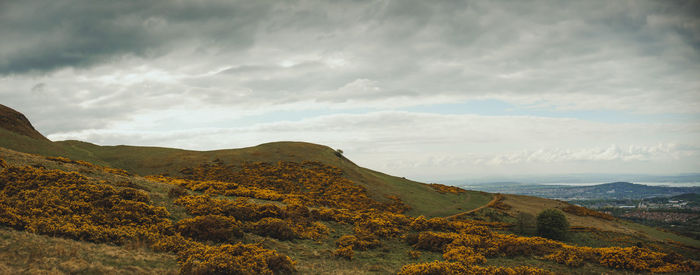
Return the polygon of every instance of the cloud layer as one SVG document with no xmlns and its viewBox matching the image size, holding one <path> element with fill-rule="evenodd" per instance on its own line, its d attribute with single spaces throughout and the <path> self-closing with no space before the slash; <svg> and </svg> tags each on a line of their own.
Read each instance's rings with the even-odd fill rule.
<svg viewBox="0 0 700 275">
<path fill-rule="evenodd" d="M 696 1 L 439 1 L 330 1 L 117 1 L 62 0 L 1 2 L 0 10 L 0 101 L 26 114 L 40 131 L 53 139 L 80 138 L 99 143 L 165 145 L 199 149 L 236 147 L 276 140 L 307 140 L 341 147 L 363 165 L 413 176 L 488 172 L 497 173 L 540 171 L 576 172 L 610 168 L 609 161 L 621 160 L 627 172 L 647 170 L 651 164 L 670 160 L 671 166 L 655 166 L 655 172 L 695 171 L 699 164 L 694 148 L 698 147 L 700 111 L 700 4 Z M 518 110 L 516 116 L 507 109 L 486 111 L 473 102 L 495 102 Z M 475 168 L 471 170 L 438 161 L 447 160 Z M 449 112 L 442 109 L 447 104 L 457 104 Z"/>
</svg>

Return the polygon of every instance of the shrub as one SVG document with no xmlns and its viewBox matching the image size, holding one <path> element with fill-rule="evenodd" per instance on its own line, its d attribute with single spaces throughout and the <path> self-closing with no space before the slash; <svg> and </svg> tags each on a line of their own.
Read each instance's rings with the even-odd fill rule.
<svg viewBox="0 0 700 275">
<path fill-rule="evenodd" d="M 349 260 L 353 260 L 352 259 L 354 255 L 353 246 L 351 245 L 348 246 L 340 247 L 335 250 L 334 249 L 333 255 L 336 257 L 341 257 Z"/>
<path fill-rule="evenodd" d="M 337 247 L 345 247 L 353 245 L 358 241 L 357 237 L 353 235 L 345 235 L 337 239 L 335 243 Z"/>
<path fill-rule="evenodd" d="M 540 237 L 523 237 L 510 234 L 512 235 L 498 235 L 497 239 L 493 240 L 494 245 L 497 249 L 497 254 L 509 256 L 524 255 L 522 256 L 535 255 L 544 255 L 559 249 L 563 246 L 563 243 Z M 486 254 L 489 256 L 496 253 L 490 252 Z"/>
<path fill-rule="evenodd" d="M 540 236 L 552 239 L 560 240 L 564 240 L 567 236 L 567 232 L 569 224 L 564 214 L 560 210 L 554 209 L 546 209 L 537 215 L 537 232 Z"/>
<path fill-rule="evenodd" d="M 455 239 L 458 238 L 458 234 L 453 233 L 432 232 L 428 231 L 419 233 L 417 242 L 414 244 L 414 248 L 438 252 L 442 252 L 446 245 L 450 243 Z"/>
<path fill-rule="evenodd" d="M 287 256 L 280 254 L 273 250 L 267 250 L 258 245 L 243 244 L 239 243 L 234 245 L 223 245 L 215 247 L 205 247 L 191 250 L 186 253 L 181 269 L 181 274 L 261 274 L 290 273 L 294 271 L 294 262 Z"/>
<path fill-rule="evenodd" d="M 259 235 L 264 236 L 268 236 L 276 238 L 282 240 L 291 240 L 297 238 L 298 236 L 294 230 L 290 226 L 286 221 L 276 218 L 264 218 L 257 222 L 251 224 L 251 231 Z"/>
<path fill-rule="evenodd" d="M 278 218 L 283 218 L 283 210 L 279 207 L 273 204 L 265 204 L 261 205 L 258 205 L 260 206 L 255 205 L 255 219 L 259 219 L 271 217 Z"/>
<path fill-rule="evenodd" d="M 421 255 L 421 252 L 416 250 L 410 250 L 407 252 L 409 257 L 412 259 L 419 259 Z"/>
<path fill-rule="evenodd" d="M 448 221 L 446 218 L 435 218 L 427 219 L 423 216 L 420 216 L 410 221 L 409 226 L 412 230 L 419 231 L 431 230 L 436 231 L 446 231 L 451 229 L 455 229 L 454 226 L 457 223 Z"/>
<path fill-rule="evenodd" d="M 293 205 L 288 205 L 284 207 L 284 218 L 305 219 L 307 219 L 311 216 L 310 211 L 306 206 L 295 204 L 291 204 Z"/>
<path fill-rule="evenodd" d="M 486 262 L 486 258 L 482 255 L 475 252 L 472 248 L 463 246 L 448 246 L 445 253 L 443 254 L 443 258 L 446 260 L 459 262 L 469 266 L 475 264 L 482 264 Z"/>
<path fill-rule="evenodd" d="M 547 259 L 552 260 L 558 263 L 573 267 L 579 267 L 583 265 L 585 258 L 581 249 L 579 249 L 566 247 L 552 254 L 547 255 L 543 258 Z"/>
<path fill-rule="evenodd" d="M 306 239 L 320 240 L 328 236 L 331 230 L 328 226 L 320 222 L 313 222 L 309 224 L 298 223 L 294 224 L 294 228 L 293 229 L 297 235 L 301 238 Z"/>
<path fill-rule="evenodd" d="M 176 231 L 185 236 L 200 240 L 222 242 L 231 241 L 243 237 L 243 231 L 240 229 L 241 223 L 234 218 L 217 215 L 207 215 L 205 216 L 198 216 L 194 218 L 180 220 L 175 226 Z"/>
<path fill-rule="evenodd" d="M 609 248 L 597 249 L 600 256 L 599 264 L 617 269 L 624 269 L 638 271 L 650 271 L 654 268 L 665 265 L 663 259 L 664 254 L 659 252 L 654 252 L 644 248 L 632 247 L 621 248 L 617 247 L 613 247 Z"/>
<path fill-rule="evenodd" d="M 272 204 L 259 205 L 252 203 L 248 203 L 246 198 L 240 198 L 234 201 L 223 199 L 217 199 L 207 195 L 190 195 L 183 196 L 176 200 L 175 204 L 184 206 L 187 213 L 194 216 L 209 215 L 207 214 L 229 216 L 244 221 L 252 221 L 267 217 L 280 217 L 282 212 L 280 208 Z"/>
<path fill-rule="evenodd" d="M 378 247 L 381 243 L 380 240 L 373 238 L 359 238 L 355 236 L 351 235 L 345 235 L 336 240 L 336 247 L 345 247 L 350 246 L 357 250 L 365 250 Z"/>
<path fill-rule="evenodd" d="M 150 198 L 148 194 L 145 191 L 132 188 L 125 188 L 118 192 L 118 195 L 123 199 L 137 201 L 141 202 L 148 203 L 150 202 Z"/>
<path fill-rule="evenodd" d="M 401 269 L 398 274 L 401 275 L 439 275 L 468 274 L 468 268 L 460 263 L 455 262 L 437 261 L 433 262 L 423 263 L 404 265 Z"/>
<path fill-rule="evenodd" d="M 354 230 L 356 234 L 361 235 L 366 234 L 370 235 L 374 235 L 382 237 L 393 237 L 398 235 L 401 231 L 398 224 L 391 220 L 385 219 L 384 217 L 374 216 L 370 216 L 368 217 L 363 217 L 355 223 L 355 228 Z"/>
<path fill-rule="evenodd" d="M 179 198 L 183 196 L 187 195 L 187 190 L 184 188 L 180 186 L 172 186 L 168 192 L 168 197 L 172 199 Z"/>
</svg>

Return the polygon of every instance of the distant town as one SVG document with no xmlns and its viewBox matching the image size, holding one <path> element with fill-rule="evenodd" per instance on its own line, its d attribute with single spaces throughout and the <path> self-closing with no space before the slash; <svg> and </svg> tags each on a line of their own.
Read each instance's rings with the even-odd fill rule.
<svg viewBox="0 0 700 275">
<path fill-rule="evenodd" d="M 700 240 L 700 187 L 686 187 L 652 186 L 623 182 L 619 182 L 585 186 L 547 185 L 525 184 L 510 182 L 495 183 L 465 186 L 463 187 L 487 192 L 507 193 L 535 196 L 566 201 L 573 204 L 600 211 L 618 218 L 632 221 L 673 231 Z"/>
</svg>

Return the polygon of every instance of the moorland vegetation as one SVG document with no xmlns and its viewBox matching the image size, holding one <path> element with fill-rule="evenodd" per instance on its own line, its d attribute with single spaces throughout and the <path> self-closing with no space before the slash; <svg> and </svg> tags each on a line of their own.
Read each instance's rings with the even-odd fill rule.
<svg viewBox="0 0 700 275">
<path fill-rule="evenodd" d="M 246 163 L 240 165 L 227 165 L 219 161 L 184 169 L 179 177 L 153 176 L 148 179 L 169 187 L 168 196 L 159 199 L 171 200 L 173 206 L 169 209 L 157 205 L 149 192 L 107 180 L 100 180 L 78 173 L 45 168 L 10 164 L 0 159 L 0 225 L 33 233 L 96 243 L 106 243 L 123 246 L 136 243 L 151 250 L 176 254 L 183 274 L 282 274 L 295 272 L 298 261 L 267 246 L 259 238 L 271 238 L 279 242 L 296 242 L 306 240 L 319 243 L 331 243 L 336 249 L 327 252 L 333 257 L 347 261 L 355 261 L 358 252 L 381 250 L 397 243 L 406 248 L 405 265 L 395 271 L 401 274 L 550 274 L 549 269 L 532 266 L 496 266 L 489 263 L 494 259 L 509 257 L 535 258 L 574 269 L 587 264 L 618 270 L 641 272 L 700 272 L 700 265 L 678 254 L 658 251 L 647 247 L 598 247 L 578 246 L 546 238 L 514 235 L 503 231 L 509 224 L 479 220 L 405 215 L 408 208 L 398 197 L 388 197 L 381 201 L 371 198 L 365 188 L 343 177 L 342 171 L 330 165 L 314 162 Z M 80 165 L 125 177 L 130 174 L 109 168 L 65 159 L 52 158 L 54 162 Z M 335 238 L 331 234 L 339 227 L 349 227 L 350 231 Z M 425 254 L 441 254 L 440 259 L 421 261 Z M 176 206 L 184 210 L 183 218 L 172 214 Z M 436 186 L 445 192 L 460 192 L 454 189 Z M 501 200 L 492 203 L 495 208 Z"/>
</svg>

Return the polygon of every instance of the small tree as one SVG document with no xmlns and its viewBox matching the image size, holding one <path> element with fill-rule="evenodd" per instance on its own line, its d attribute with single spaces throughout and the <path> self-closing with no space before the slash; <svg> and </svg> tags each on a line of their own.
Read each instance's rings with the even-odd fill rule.
<svg viewBox="0 0 700 275">
<path fill-rule="evenodd" d="M 559 210 L 555 209 L 546 209 L 537 215 L 537 231 L 538 235 L 544 237 L 552 239 L 561 240 L 566 239 L 569 226 L 569 224 L 563 212 Z"/>
</svg>

